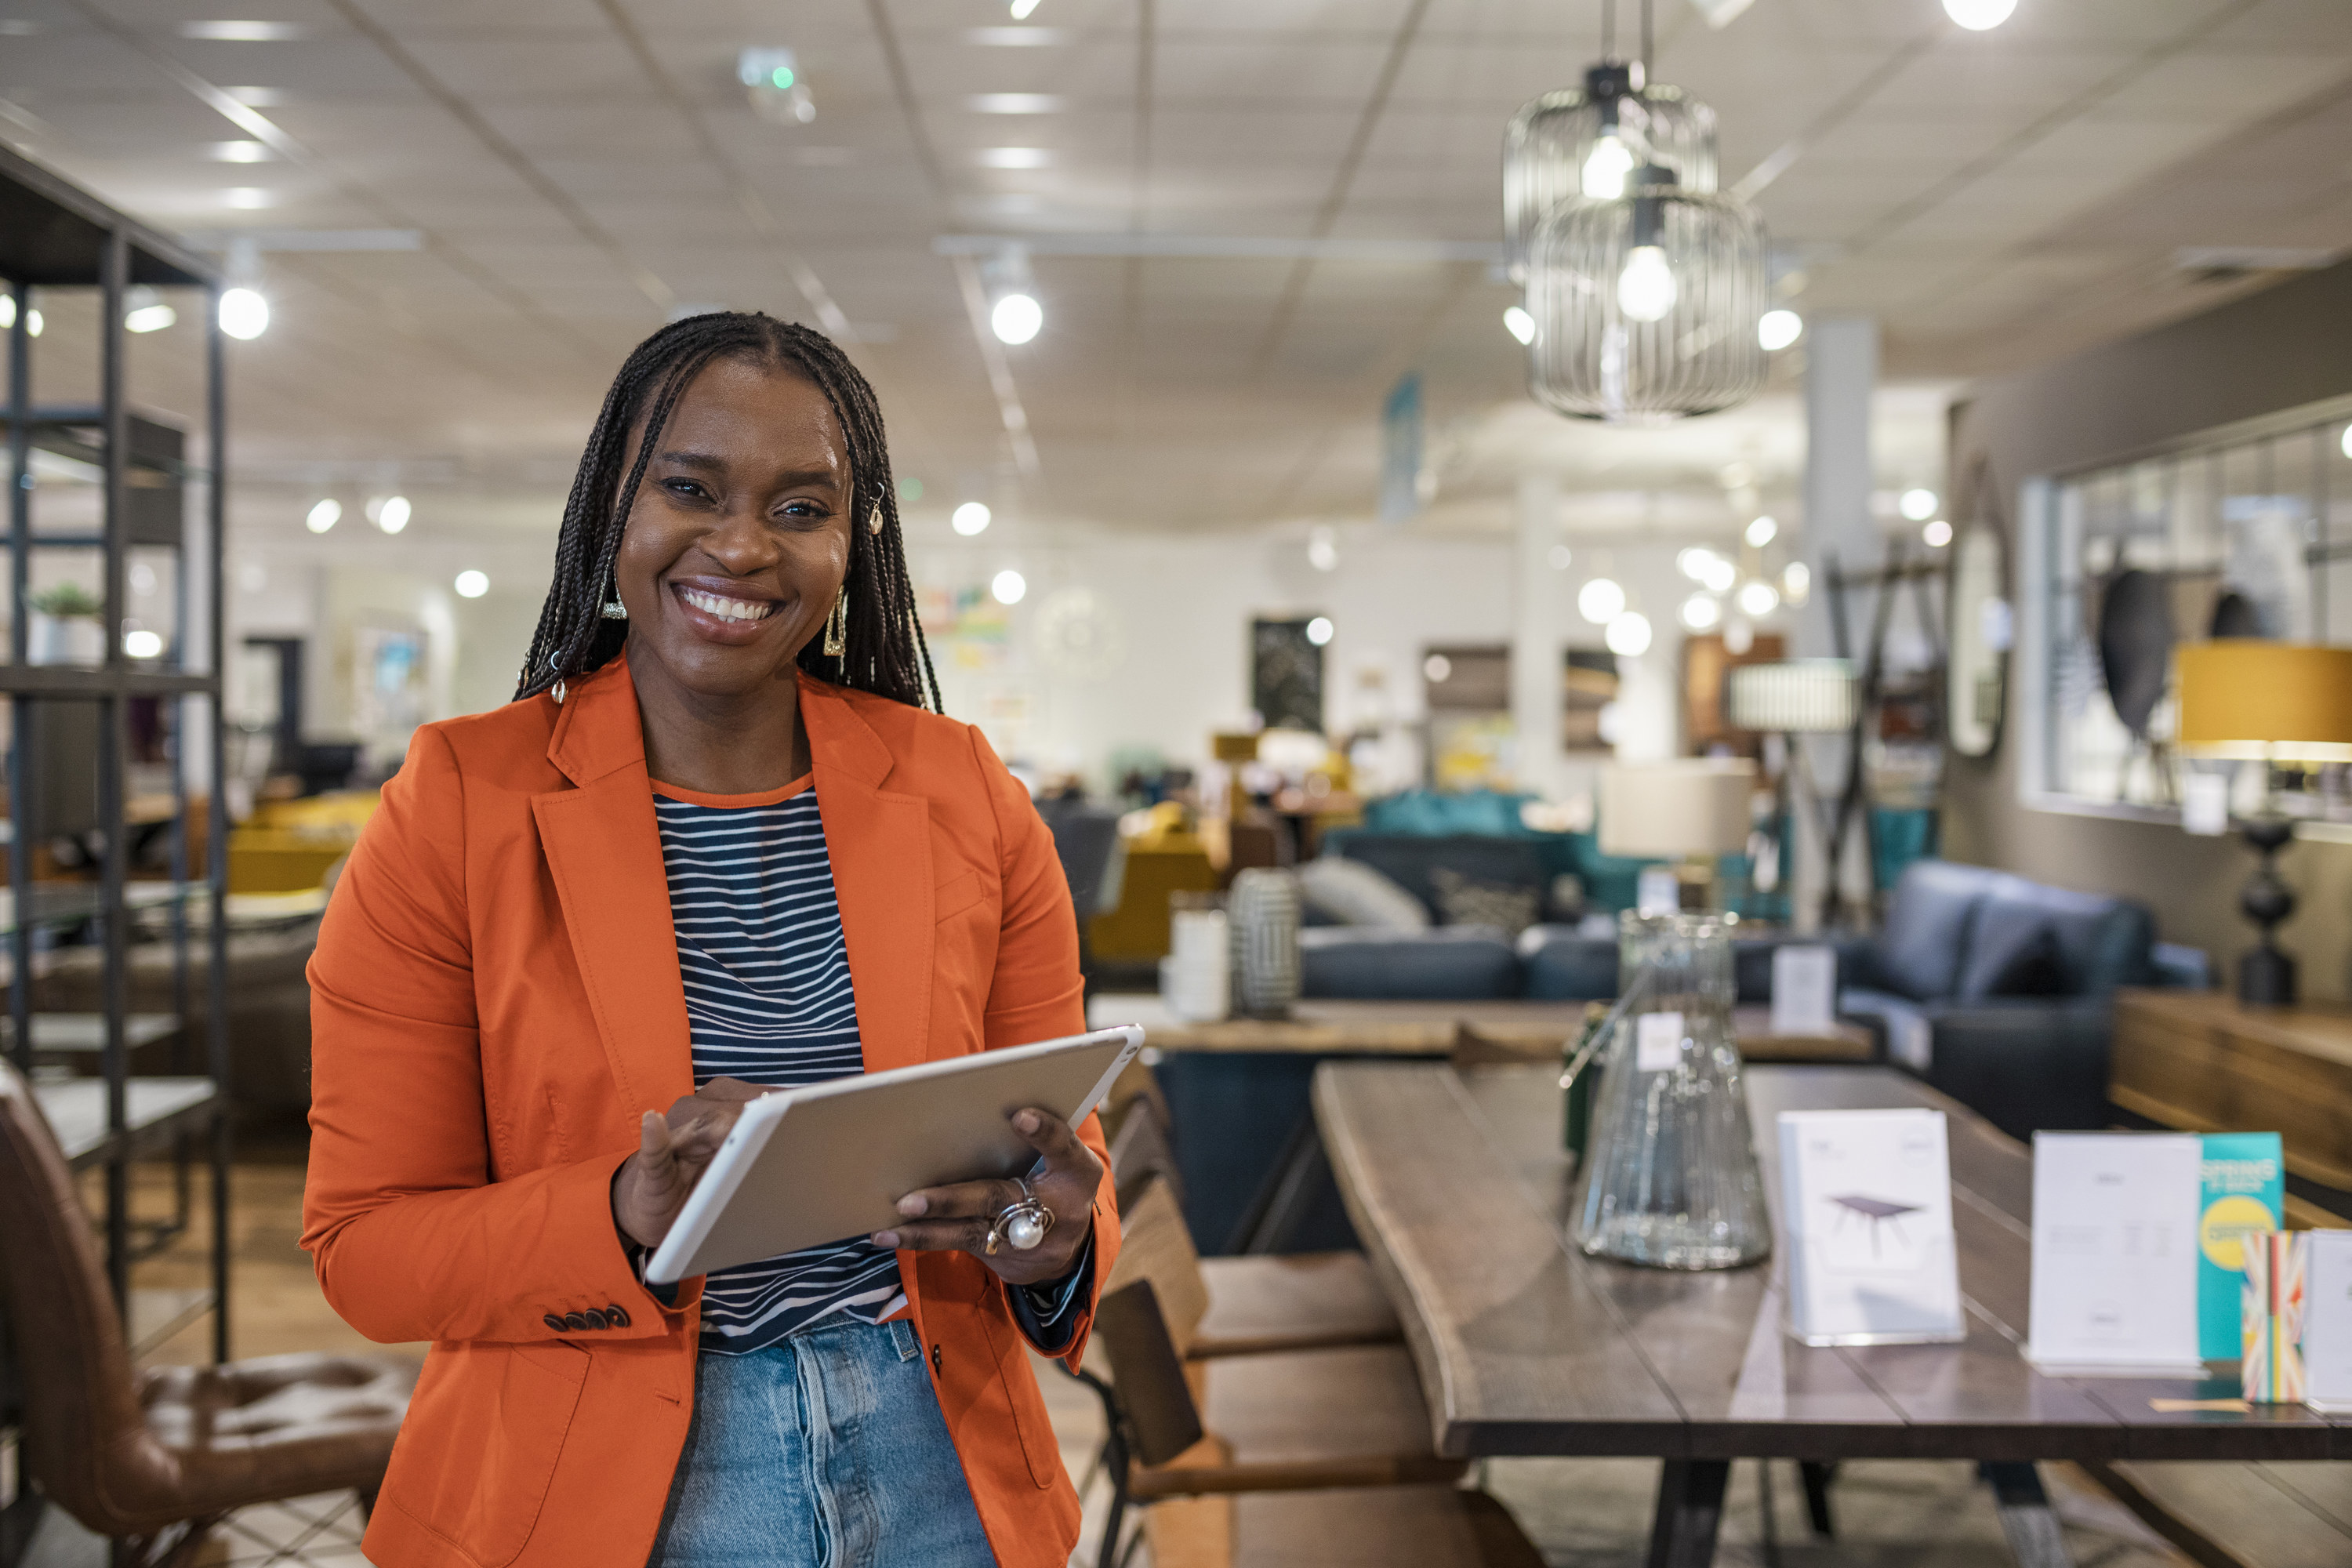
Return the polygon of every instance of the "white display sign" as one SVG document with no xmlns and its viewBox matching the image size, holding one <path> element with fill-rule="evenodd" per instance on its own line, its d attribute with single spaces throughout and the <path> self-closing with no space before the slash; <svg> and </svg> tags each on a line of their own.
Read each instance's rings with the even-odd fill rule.
<svg viewBox="0 0 2352 1568">
<path fill-rule="evenodd" d="M 1635 1069 L 1644 1073 L 1671 1070 L 1680 1066 L 1685 1033 L 1685 1016 L 1679 1010 L 1641 1014 L 1636 1016 Z"/>
<path fill-rule="evenodd" d="M 2197 1258 L 2203 1142 L 2196 1134 L 2041 1131 L 2034 1135 L 2033 1211 L 2028 1358 L 2046 1372 L 2072 1375 L 2200 1376 Z"/>
<path fill-rule="evenodd" d="M 2352 1230 L 2316 1230 L 2309 1233 L 2302 1348 L 2305 1373 L 2306 1402 L 2315 1408 L 2333 1413 L 2352 1412 Z"/>
<path fill-rule="evenodd" d="M 1833 1030 L 1836 995 L 1836 952 L 1832 947 L 1812 945 L 1783 945 L 1773 950 L 1769 1029 L 1776 1036 L 1827 1036 Z"/>
<path fill-rule="evenodd" d="M 2189 772 L 2181 776 L 2181 824 L 2186 834 L 2218 837 L 2229 831 L 2231 778 L 2221 773 Z"/>
<path fill-rule="evenodd" d="M 1812 1345 L 1950 1342 L 1965 1338 L 1952 1218 L 1946 1118 L 1940 1110 L 1904 1109 L 1782 1112 L 1778 1119 L 1784 1231 L 1787 1238 L 1786 1325 L 1790 1335 Z"/>
</svg>

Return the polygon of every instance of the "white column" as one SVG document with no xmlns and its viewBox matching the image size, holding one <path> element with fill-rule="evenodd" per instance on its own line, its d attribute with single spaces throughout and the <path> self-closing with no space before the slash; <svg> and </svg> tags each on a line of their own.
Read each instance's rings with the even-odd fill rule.
<svg viewBox="0 0 2352 1568">
<path fill-rule="evenodd" d="M 1566 758 L 1562 743 L 1563 676 L 1562 574 L 1549 564 L 1549 552 L 1561 542 L 1559 525 L 1560 499 L 1558 479 L 1550 474 L 1529 474 L 1521 478 L 1512 589 L 1511 705 L 1517 748 L 1517 776 L 1520 789 L 1544 797 L 1556 797 L 1563 786 Z"/>
<path fill-rule="evenodd" d="M 1807 658 L 1836 654 L 1828 580 L 1830 558 L 1849 573 L 1879 566 L 1884 553 L 1870 503 L 1874 479 L 1871 450 L 1872 400 L 1878 371 L 1878 328 L 1872 319 L 1833 318 L 1808 321 L 1805 387 L 1807 445 L 1802 554 L 1812 573 L 1812 598 L 1797 622 L 1796 652 Z M 1811 815 L 1796 813 L 1797 856 L 1790 891 L 1800 927 L 1809 927 L 1820 910 L 1826 858 Z M 1816 737 L 1801 741 L 1830 806 L 1844 773 L 1846 747 L 1842 740 Z M 1873 596 L 1868 591 L 1848 591 L 1845 600 L 1850 657 L 1865 658 Z M 1850 873 L 1866 877 L 1867 858 L 1851 844 L 1845 859 Z"/>
</svg>

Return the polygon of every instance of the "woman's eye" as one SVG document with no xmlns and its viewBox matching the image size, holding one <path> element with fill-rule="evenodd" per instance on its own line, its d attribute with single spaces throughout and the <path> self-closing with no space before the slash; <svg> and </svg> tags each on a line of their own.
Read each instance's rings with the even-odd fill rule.
<svg viewBox="0 0 2352 1568">
<path fill-rule="evenodd" d="M 806 500 L 796 500 L 786 503 L 779 510 L 782 515 L 801 519 L 823 519 L 830 514 L 821 503 Z"/>
<path fill-rule="evenodd" d="M 703 497 L 706 493 L 698 482 L 685 479 L 671 479 L 664 482 L 666 489 L 675 494 L 692 497 Z"/>
</svg>

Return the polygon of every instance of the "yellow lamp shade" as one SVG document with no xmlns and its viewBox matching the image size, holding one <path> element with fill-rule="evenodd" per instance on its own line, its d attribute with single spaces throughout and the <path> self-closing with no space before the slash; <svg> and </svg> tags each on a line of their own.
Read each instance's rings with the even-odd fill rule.
<svg viewBox="0 0 2352 1568">
<path fill-rule="evenodd" d="M 2326 761 L 2352 760 L 2352 649 L 2256 639 L 2216 639 L 2180 647 L 2177 653 L 2178 742 L 2182 749 L 2211 756 Z"/>
</svg>

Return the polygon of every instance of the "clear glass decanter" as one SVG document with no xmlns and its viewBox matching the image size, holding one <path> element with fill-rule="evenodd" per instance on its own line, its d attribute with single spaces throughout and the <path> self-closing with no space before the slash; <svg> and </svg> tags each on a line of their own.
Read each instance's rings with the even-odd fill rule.
<svg viewBox="0 0 2352 1568">
<path fill-rule="evenodd" d="M 1641 916 L 1629 911 L 1621 918 L 1621 989 L 1643 987 L 1603 1049 L 1574 1225 L 1576 1243 L 1588 1254 L 1651 1267 L 1696 1270 L 1739 1267 L 1768 1257 L 1772 1242 L 1731 1018 L 1735 994 L 1729 918 L 1709 914 Z"/>
</svg>

